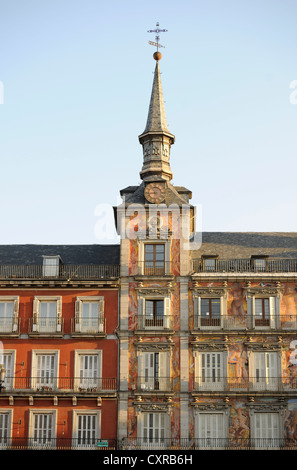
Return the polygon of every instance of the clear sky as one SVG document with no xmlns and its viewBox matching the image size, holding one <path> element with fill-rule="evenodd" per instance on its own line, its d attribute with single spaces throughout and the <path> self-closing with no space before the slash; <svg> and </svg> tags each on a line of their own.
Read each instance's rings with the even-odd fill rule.
<svg viewBox="0 0 297 470">
<path fill-rule="evenodd" d="M 177 138 L 171 152 L 171 165 L 174 175 L 173 184 L 189 187 L 193 194 L 192 202 L 202 207 L 202 227 L 204 231 L 297 231 L 296 209 L 297 97 L 290 85 L 297 83 L 297 0 L 157 0 L 144 1 L 134 0 L 0 0 L 0 100 L 0 144 L 1 172 L 0 195 L 0 244 L 25 243 L 56 244 L 90 244 L 103 242 L 99 228 L 103 207 L 109 208 L 119 203 L 119 191 L 127 186 L 139 184 L 143 150 L 137 139 L 145 128 L 155 63 L 152 57 L 154 48 L 147 43 L 155 37 L 147 32 L 158 23 L 169 31 L 161 35 L 160 42 L 165 46 L 160 64 L 168 127 Z M 107 242 L 114 242 L 113 236 L 107 236 Z"/>
</svg>

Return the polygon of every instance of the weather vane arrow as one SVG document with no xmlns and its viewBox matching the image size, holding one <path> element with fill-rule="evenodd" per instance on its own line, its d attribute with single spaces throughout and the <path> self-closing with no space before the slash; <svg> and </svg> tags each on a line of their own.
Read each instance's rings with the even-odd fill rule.
<svg viewBox="0 0 297 470">
<path fill-rule="evenodd" d="M 149 30 L 146 32 L 152 33 L 156 33 L 155 39 L 156 41 L 157 42 L 149 41 L 150 46 L 151 45 L 153 45 L 157 47 L 157 52 L 160 47 L 166 47 L 159 43 L 159 39 L 160 39 L 159 33 L 163 32 L 167 32 L 167 30 L 165 29 L 161 29 L 159 28 L 159 24 L 157 21 L 156 25 L 156 29 L 150 30 Z"/>
</svg>

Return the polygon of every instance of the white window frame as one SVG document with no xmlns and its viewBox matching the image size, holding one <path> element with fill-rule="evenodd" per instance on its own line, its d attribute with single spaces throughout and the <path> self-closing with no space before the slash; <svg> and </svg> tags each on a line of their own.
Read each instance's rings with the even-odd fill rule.
<svg viewBox="0 0 297 470">
<path fill-rule="evenodd" d="M 0 303 L 12 303 L 14 304 L 13 308 L 13 312 L 11 320 L 11 328 L 7 328 L 1 329 L 1 322 L 0 325 L 0 329 L 1 333 L 12 333 L 17 331 L 18 329 L 19 308 L 19 296 L 0 296 Z"/>
<path fill-rule="evenodd" d="M 89 350 L 74 350 L 74 357 L 75 361 L 74 366 L 74 391 L 83 391 L 84 388 L 88 389 L 88 388 L 100 390 L 102 389 L 102 374 L 103 354 L 103 350 L 98 350 L 93 349 Z M 81 365 L 80 367 L 81 359 L 81 358 L 85 356 L 97 356 L 97 366 L 98 364 L 97 374 L 98 376 L 96 378 L 92 377 L 85 377 L 81 378 L 80 375 Z M 83 382 L 82 384 L 81 379 Z"/>
<path fill-rule="evenodd" d="M 281 371 L 281 362 L 280 353 L 277 351 L 248 351 L 249 367 L 249 380 L 253 390 L 261 391 L 274 390 L 278 390 L 280 381 L 281 381 L 280 375 Z"/>
<path fill-rule="evenodd" d="M 221 391 L 225 389 L 227 377 L 227 351 L 219 350 L 211 350 L 194 351 L 195 371 L 195 390 Z"/>
<path fill-rule="evenodd" d="M 99 333 L 103 333 L 105 329 L 104 311 L 105 303 L 104 296 L 77 296 L 75 304 L 75 332 L 86 333 L 84 334 L 90 333 L 94 334 Z M 85 331 L 83 327 L 83 303 L 98 303 L 98 309 L 97 328 Z"/>
<path fill-rule="evenodd" d="M 43 269 L 42 274 L 43 272 L 43 277 L 58 277 L 59 275 L 60 262 L 61 260 L 60 256 L 58 255 L 51 256 L 43 255 Z"/>
<path fill-rule="evenodd" d="M 194 321 L 198 323 L 196 323 L 198 329 L 203 330 L 213 330 L 217 329 L 218 330 L 223 328 L 223 319 L 226 318 L 227 306 L 227 300 L 225 294 L 221 295 L 213 295 L 209 294 L 201 295 L 194 293 L 193 299 L 194 303 Z M 201 318 L 202 320 L 201 309 L 201 299 L 220 299 L 220 315 L 219 320 L 217 325 L 212 325 L 210 321 L 210 325 L 202 325 Z"/>
<path fill-rule="evenodd" d="M 155 350 L 153 351 L 138 351 L 138 381 L 139 387 L 142 392 L 151 391 L 166 391 L 170 390 L 171 375 L 170 370 L 171 355 L 170 351 Z M 155 367 L 155 354 L 158 354 L 159 369 L 158 374 L 156 374 Z"/>
<path fill-rule="evenodd" d="M 228 422 L 229 418 L 227 410 L 221 410 L 216 410 L 211 411 L 203 410 L 197 410 L 195 414 L 195 439 L 197 439 L 197 443 L 199 448 L 210 449 L 222 449 L 226 447 L 228 440 Z M 205 424 L 204 420 L 209 418 L 210 422 L 206 423 L 212 428 L 208 432 L 202 429 L 202 425 Z M 216 417 L 222 420 L 221 427 L 220 429 L 217 428 L 216 423 L 211 423 L 211 420 L 215 420 L 215 416 Z"/>
<path fill-rule="evenodd" d="M 170 326 L 172 322 L 171 313 L 171 295 L 165 296 L 148 296 L 138 296 L 138 329 L 151 330 L 158 330 L 171 329 Z M 159 326 L 152 326 L 146 325 L 146 301 L 153 301 L 155 300 L 163 300 L 164 302 L 163 321 L 163 325 Z"/>
<path fill-rule="evenodd" d="M 40 448 L 48 447 L 53 448 L 55 447 L 57 432 L 57 411 L 52 409 L 39 409 L 29 409 L 29 431 L 28 435 L 30 444 L 35 447 Z M 46 443 L 42 443 L 34 442 L 34 436 L 35 416 L 38 415 L 52 415 L 52 434 L 50 439 Z"/>
<path fill-rule="evenodd" d="M 40 350 L 32 350 L 32 354 L 31 377 L 31 388 L 35 389 L 42 389 L 44 385 L 46 391 L 46 387 L 52 388 L 53 390 L 57 389 L 58 385 L 58 374 L 59 364 L 60 350 L 52 350 L 42 349 Z M 50 379 L 47 383 L 52 385 L 42 384 L 41 378 L 37 376 L 38 356 L 54 356 L 54 368 L 53 379 L 51 382 Z"/>
<path fill-rule="evenodd" d="M 57 332 L 61 332 L 62 316 L 62 296 L 35 296 L 33 302 L 33 324 L 32 326 L 33 332 L 36 332 L 48 334 Z M 55 328 L 41 329 L 40 326 L 40 305 L 42 302 L 49 303 L 56 302 L 56 316 L 55 321 L 56 325 Z"/>
<path fill-rule="evenodd" d="M 280 296 L 276 294 L 277 295 L 261 294 L 256 293 L 247 296 L 247 316 L 252 319 L 252 329 L 261 329 L 268 330 L 277 328 L 280 310 Z M 265 299 L 267 298 L 269 299 L 269 325 L 265 326 L 266 325 L 256 325 L 256 316 L 255 299 Z"/>
<path fill-rule="evenodd" d="M 165 274 L 163 275 L 169 275 L 171 272 L 170 261 L 171 241 L 169 240 L 164 239 L 160 238 L 160 239 L 153 240 L 155 239 L 138 240 L 138 274 L 141 275 L 145 275 L 145 268 L 144 270 L 145 262 L 145 245 L 147 244 L 151 245 L 153 244 L 158 245 L 163 244 L 165 245 L 164 252 L 164 270 Z"/>
<path fill-rule="evenodd" d="M 73 416 L 72 439 L 73 437 L 72 446 L 75 448 L 93 448 L 97 446 L 97 442 L 94 444 L 78 444 L 79 434 L 79 430 L 78 426 L 79 422 L 79 416 L 95 416 L 96 422 L 95 435 L 93 439 L 96 441 L 101 439 L 101 410 L 83 409 L 85 410 L 73 410 Z"/>
<path fill-rule="evenodd" d="M 280 444 L 283 437 L 281 430 L 283 429 L 283 419 L 281 411 L 273 410 L 254 410 L 250 412 L 251 432 L 251 436 L 253 447 L 259 449 L 278 448 Z M 263 437 L 259 435 L 261 422 L 261 419 L 268 418 L 268 415 L 272 415 L 275 420 L 276 428 L 276 435 L 267 436 L 263 436 Z M 263 430 L 266 431 L 266 434 L 269 434 L 269 429 Z"/>
<path fill-rule="evenodd" d="M 137 417 L 137 438 L 140 445 L 143 449 L 160 449 L 165 448 L 168 442 L 170 435 L 170 414 L 164 410 L 165 411 L 144 411 L 139 413 Z M 151 414 L 153 417 L 153 432 L 152 441 L 150 441 L 150 435 L 144 436 L 147 434 L 146 429 L 148 426 L 148 422 Z M 159 420 L 159 424 L 162 419 L 164 419 L 164 426 L 156 426 Z M 163 431 L 160 437 L 160 430 Z"/>
<path fill-rule="evenodd" d="M 7 390 L 11 390 L 14 388 L 15 382 L 15 364 L 16 350 L 3 349 L 1 350 L 0 351 L 0 362 L 6 370 L 4 383 L 3 385 L 6 389 Z M 10 357 L 10 368 L 9 368 L 7 363 L 8 361 L 7 357 Z M 19 387 L 22 388 L 26 388 L 24 387 Z M 22 380 L 21 378 L 18 380 Z M 6 360 L 3 359 L 6 358 Z"/>
<path fill-rule="evenodd" d="M 0 408 L 0 415 L 7 415 L 7 436 L 3 437 L 0 437 L 0 450 L 3 449 L 7 448 L 10 444 L 12 437 L 12 433 L 13 413 L 13 409 L 3 408 L 5 409 Z M 0 431 L 2 434 L 2 428 Z"/>
</svg>

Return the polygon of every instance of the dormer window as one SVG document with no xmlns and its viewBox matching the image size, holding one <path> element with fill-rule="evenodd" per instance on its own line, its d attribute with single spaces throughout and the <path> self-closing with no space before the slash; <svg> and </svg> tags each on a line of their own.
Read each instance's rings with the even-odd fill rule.
<svg viewBox="0 0 297 470">
<path fill-rule="evenodd" d="M 46 277 L 58 277 L 59 275 L 59 271 L 61 260 L 60 256 L 58 255 L 54 255 L 56 256 L 43 256 L 43 276 Z"/>
<path fill-rule="evenodd" d="M 266 271 L 267 265 L 267 256 L 263 256 L 259 255 L 260 256 L 252 256 L 251 259 L 251 263 L 254 270 L 254 271 L 258 272 L 262 272 Z"/>
<path fill-rule="evenodd" d="M 217 256 L 215 255 L 210 255 L 208 256 L 204 256 L 202 257 L 203 261 L 203 265 L 204 271 L 209 272 L 215 272 L 217 263 Z"/>
</svg>

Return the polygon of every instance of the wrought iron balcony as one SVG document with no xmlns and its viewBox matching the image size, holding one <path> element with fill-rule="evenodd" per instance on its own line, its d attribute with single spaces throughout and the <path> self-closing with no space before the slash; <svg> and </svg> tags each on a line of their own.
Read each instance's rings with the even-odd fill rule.
<svg viewBox="0 0 297 470">
<path fill-rule="evenodd" d="M 55 279 L 72 281 L 77 280 L 89 280 L 112 279 L 117 279 L 120 273 L 120 269 L 119 265 L 61 265 L 57 272 L 48 270 L 48 271 L 45 270 L 43 265 L 6 265 L 0 264 L 0 280 L 4 279 L 7 280 L 22 280 L 26 279 L 35 280 Z"/>
<path fill-rule="evenodd" d="M 3 386 L 1 394 L 6 393 L 16 393 L 20 395 L 28 393 L 36 393 L 51 394 L 52 392 L 61 394 L 68 393 L 96 393 L 115 392 L 117 389 L 117 378 L 99 378 L 95 377 L 91 378 L 71 377 L 58 377 L 46 376 L 34 377 L 6 376 Z"/>
<path fill-rule="evenodd" d="M 139 393 L 152 392 L 173 392 L 173 379 L 170 377 L 143 377 L 139 376 L 132 383 L 132 389 Z"/>
<path fill-rule="evenodd" d="M 262 263 L 255 262 L 255 259 L 251 258 L 245 259 L 218 259 L 220 258 L 213 259 L 211 264 L 205 263 L 205 259 L 193 259 L 193 271 L 196 273 L 232 273 L 230 272 L 239 273 L 297 273 L 297 259 L 293 259 L 271 258 L 269 257 Z"/>
<path fill-rule="evenodd" d="M 222 377 L 214 372 L 211 377 L 207 377 L 203 376 L 195 378 L 194 383 L 193 391 L 200 392 L 255 392 L 292 392 L 296 393 L 297 387 L 297 377 L 230 377 L 232 376 Z"/>
<path fill-rule="evenodd" d="M 221 315 L 216 317 L 212 316 L 212 317 L 194 315 L 194 330 L 210 330 L 214 329 L 229 330 L 242 330 L 269 329 L 286 331 L 297 330 L 297 315 L 276 315 L 272 317 L 263 318 L 252 315 L 243 315 L 239 316 L 227 315 Z"/>
<path fill-rule="evenodd" d="M 59 322 L 58 318 L 40 318 L 39 317 L 38 322 L 35 322 L 33 318 L 29 318 L 29 334 L 32 335 L 63 335 L 64 331 L 64 321 L 63 317 Z"/>
<path fill-rule="evenodd" d="M 103 315 L 99 315 L 96 318 L 92 317 L 83 317 L 78 321 L 74 318 L 71 319 L 71 336 L 91 336 L 95 335 L 100 336 L 106 334 L 106 320 Z"/>
<path fill-rule="evenodd" d="M 172 330 L 173 328 L 173 321 L 174 317 L 171 315 L 154 316 L 142 315 L 138 315 L 134 317 L 136 318 L 136 323 L 135 328 L 141 330 L 150 330 L 148 331 L 155 330 Z"/>
<path fill-rule="evenodd" d="M 33 438 L 29 437 L 25 438 L 19 437 L 14 437 L 0 436 L 0 450 L 53 450 L 102 450 L 117 449 L 117 443 L 116 439 L 110 439 L 86 437 L 76 438 L 47 437 L 44 433 L 39 436 L 37 432 L 37 436 Z"/>
<path fill-rule="evenodd" d="M 138 265 L 138 270 L 137 274 L 139 275 L 148 276 L 163 276 L 172 274 L 172 265 L 171 261 L 158 261 L 154 260 L 156 261 L 147 261 L 139 262 Z"/>
<path fill-rule="evenodd" d="M 12 318 L 8 318 L 0 317 L 0 336 L 4 336 L 19 335 L 20 333 L 20 318 L 16 319 Z"/>
</svg>

